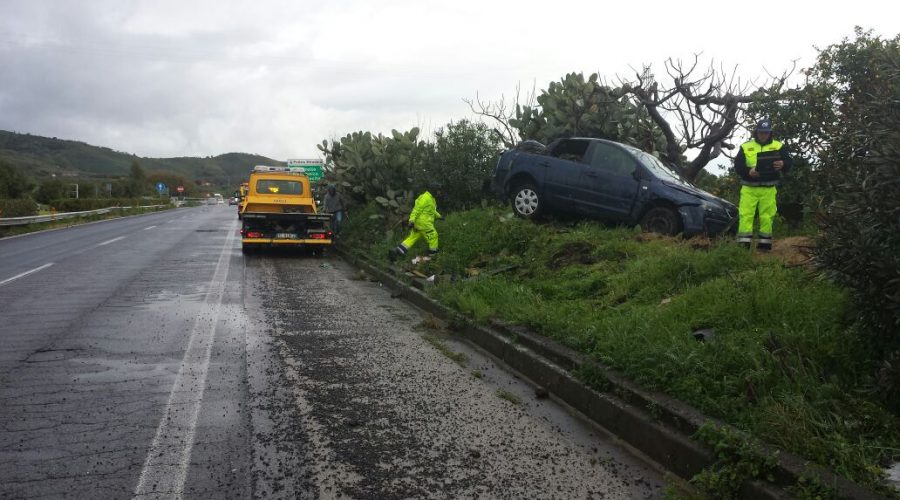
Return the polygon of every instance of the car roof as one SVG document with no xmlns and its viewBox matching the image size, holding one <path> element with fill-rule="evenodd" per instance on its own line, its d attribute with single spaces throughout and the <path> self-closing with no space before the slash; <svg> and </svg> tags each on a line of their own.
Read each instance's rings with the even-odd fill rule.
<svg viewBox="0 0 900 500">
<path fill-rule="evenodd" d="M 600 142 L 617 145 L 630 148 L 634 148 L 633 147 L 623 143 L 606 139 L 599 138 L 585 137 L 570 137 L 566 138 L 562 138 L 556 140 L 558 141 L 569 140 L 581 140 L 595 142 Z"/>
</svg>

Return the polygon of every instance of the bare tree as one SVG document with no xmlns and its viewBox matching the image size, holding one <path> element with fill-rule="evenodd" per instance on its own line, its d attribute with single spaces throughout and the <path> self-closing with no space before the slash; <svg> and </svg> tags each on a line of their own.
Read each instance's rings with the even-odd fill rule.
<svg viewBox="0 0 900 500">
<path fill-rule="evenodd" d="M 507 148 L 513 148 L 521 139 L 519 132 L 511 122 L 516 119 L 518 111 L 522 105 L 533 107 L 536 94 L 534 83 L 531 91 L 525 96 L 525 102 L 521 103 L 521 84 L 518 83 L 513 101 L 509 104 L 504 94 L 499 99 L 495 101 L 482 101 L 477 93 L 475 99 L 462 99 L 476 115 L 487 118 L 494 123 L 492 131 Z"/>
<path fill-rule="evenodd" d="M 620 80 L 622 89 L 633 96 L 639 104 L 645 107 L 654 122 L 661 130 L 666 139 L 666 159 L 680 170 L 681 174 L 692 181 L 706 165 L 721 154 L 723 149 L 730 150 L 735 147 L 730 142 L 734 135 L 747 105 L 754 100 L 754 93 L 763 89 L 779 91 L 794 68 L 776 77 L 771 75 L 759 86 L 754 81 L 742 82 L 737 75 L 736 67 L 728 74 L 723 67 L 716 68 L 712 62 L 704 72 L 698 72 L 700 55 L 695 53 L 693 63 L 687 66 L 680 60 L 668 59 L 665 63 L 666 71 L 673 84 L 667 88 L 661 86 L 652 73 L 650 66 L 645 66 L 641 72 L 636 72 L 634 81 Z M 688 149 L 698 150 L 697 157 L 686 162 L 682 155 Z"/>
</svg>

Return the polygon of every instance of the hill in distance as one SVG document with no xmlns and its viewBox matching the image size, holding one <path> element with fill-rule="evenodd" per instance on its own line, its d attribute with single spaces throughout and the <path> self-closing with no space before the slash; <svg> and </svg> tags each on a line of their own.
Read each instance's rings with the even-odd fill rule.
<svg viewBox="0 0 900 500">
<path fill-rule="evenodd" d="M 127 176 L 133 161 L 137 160 L 145 172 L 158 171 L 169 171 L 193 180 L 204 180 L 216 185 L 233 185 L 246 177 L 254 165 L 281 165 L 285 163 L 262 156 L 245 153 L 228 153 L 212 157 L 146 158 L 80 142 L 0 130 L 0 160 L 14 166 L 21 172 L 38 180 L 56 175 L 65 177 L 106 179 Z"/>
</svg>

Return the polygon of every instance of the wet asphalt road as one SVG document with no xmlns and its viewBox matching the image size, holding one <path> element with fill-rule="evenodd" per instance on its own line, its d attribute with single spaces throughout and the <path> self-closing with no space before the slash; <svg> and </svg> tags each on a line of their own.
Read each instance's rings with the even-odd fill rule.
<svg viewBox="0 0 900 500">
<path fill-rule="evenodd" d="M 234 207 L 205 206 L 75 227 L 0 241 L 0 498 L 645 498 L 662 496 L 662 476 L 551 401 L 535 399 L 531 387 L 475 350 L 448 337 L 421 314 L 339 260 L 285 252 L 241 256 Z M 434 346 L 463 356 L 448 357 Z"/>
</svg>

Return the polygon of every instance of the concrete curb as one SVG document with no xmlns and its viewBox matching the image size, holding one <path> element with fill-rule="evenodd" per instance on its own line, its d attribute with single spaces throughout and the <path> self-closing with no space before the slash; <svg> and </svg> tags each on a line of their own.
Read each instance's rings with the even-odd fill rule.
<svg viewBox="0 0 900 500">
<path fill-rule="evenodd" d="M 615 371 L 574 350 L 520 327 L 493 322 L 490 328 L 475 323 L 462 314 L 435 301 L 418 289 L 424 289 L 424 282 L 418 279 L 410 284 L 364 259 L 350 254 L 338 246 L 334 251 L 351 264 L 364 270 L 395 291 L 401 298 L 447 322 L 456 333 L 469 342 L 485 350 L 622 440 L 679 477 L 688 480 L 714 462 L 713 453 L 700 443 L 689 437 L 707 422 L 739 432 L 728 424 L 704 415 L 696 409 L 664 394 L 645 390 Z M 868 489 L 798 456 L 770 446 L 760 445 L 766 454 L 776 453 L 775 484 L 758 481 L 747 481 L 739 493 L 739 499 L 785 499 L 792 496 L 782 488 L 795 484 L 800 477 L 812 477 L 835 490 L 840 498 L 855 499 L 882 498 Z M 593 389 L 572 375 L 576 370 L 598 377 L 609 389 L 603 392 Z"/>
</svg>

